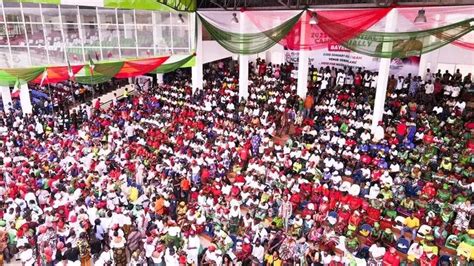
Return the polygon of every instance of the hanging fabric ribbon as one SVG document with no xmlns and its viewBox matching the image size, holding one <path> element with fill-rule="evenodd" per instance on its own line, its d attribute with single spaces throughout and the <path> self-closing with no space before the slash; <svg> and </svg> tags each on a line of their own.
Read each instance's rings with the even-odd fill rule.
<svg viewBox="0 0 474 266">
<path fill-rule="evenodd" d="M 115 78 L 126 78 L 133 77 L 145 74 L 153 71 L 167 60 L 170 56 L 163 56 L 163 57 L 143 59 L 135 60 L 125 61 L 122 67 L 119 72 L 114 75 Z"/>
<path fill-rule="evenodd" d="M 190 62 L 194 60 L 195 60 L 195 55 L 193 54 L 175 62 L 165 63 L 160 66 L 150 73 L 168 73 L 176 70 L 183 67 L 190 65 Z M 167 60 L 167 62 L 171 60 L 171 58 Z"/>
<path fill-rule="evenodd" d="M 119 61 L 115 62 L 95 63 L 94 65 L 94 69 L 92 77 L 89 65 L 85 65 L 83 69 L 76 75 L 76 82 L 83 84 L 88 84 L 92 85 L 106 82 L 110 80 L 119 72 L 122 67 L 124 63 L 123 61 Z"/>
<path fill-rule="evenodd" d="M 29 82 L 33 80 L 39 76 L 44 72 L 44 67 L 36 67 L 34 68 L 16 68 L 4 69 L 0 69 L 0 86 L 13 86 L 18 82 L 25 83 Z"/>
<path fill-rule="evenodd" d="M 325 48 L 328 44 L 336 42 L 340 44 L 362 33 L 386 16 L 392 8 L 372 8 L 370 9 L 329 10 L 309 10 L 304 13 L 296 25 L 280 43 L 289 50 L 313 50 Z M 317 24 L 310 24 L 312 16 L 316 16 Z M 252 21 L 258 24 L 258 19 L 256 16 Z"/>
<path fill-rule="evenodd" d="M 471 32 L 474 28 L 473 23 L 474 19 L 470 19 L 442 27 L 422 31 L 408 32 L 377 32 L 367 31 L 354 38 L 347 41 L 341 45 L 351 50 L 359 53 L 375 57 L 386 58 L 403 58 L 411 56 L 417 56 L 439 48 L 454 41 Z M 388 42 L 391 45 L 383 45 Z"/>
<path fill-rule="evenodd" d="M 420 7 L 414 7 L 398 8 L 398 12 L 399 16 L 397 25 L 399 32 L 404 32 L 416 30 L 429 30 L 429 29 L 441 27 L 449 25 L 473 18 L 474 10 L 474 6 L 442 6 L 436 7 L 424 7 L 426 22 L 420 23 L 414 23 L 414 19 L 417 17 Z M 452 42 L 451 44 L 467 49 L 474 50 L 474 32 L 471 32 Z"/>
<path fill-rule="evenodd" d="M 252 20 L 253 12 L 247 11 L 242 13 L 235 13 L 225 12 L 226 16 L 220 15 L 210 12 L 200 12 L 198 15 L 204 27 L 215 40 L 230 52 L 238 54 L 256 54 L 267 50 L 276 44 L 289 33 L 301 17 L 302 12 L 295 13 L 295 11 L 271 12 L 267 16 L 262 12 L 258 12 L 263 16 L 261 18 L 263 26 L 259 27 L 254 26 L 252 22 L 240 21 L 241 15 Z"/>
<path fill-rule="evenodd" d="M 47 73 L 47 79 L 43 80 L 43 84 L 47 84 L 60 82 L 69 79 L 68 67 L 66 66 L 56 66 L 54 67 L 46 67 Z M 84 65 L 74 65 L 76 66 L 71 66 L 72 72 L 75 74 L 84 67 L 82 66 Z M 43 77 L 39 76 L 31 82 L 33 82 L 39 84 L 42 78 Z"/>
</svg>

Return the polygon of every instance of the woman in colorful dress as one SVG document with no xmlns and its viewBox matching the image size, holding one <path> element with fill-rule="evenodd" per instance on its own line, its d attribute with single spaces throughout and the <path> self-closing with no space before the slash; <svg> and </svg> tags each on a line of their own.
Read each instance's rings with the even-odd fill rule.
<svg viewBox="0 0 474 266">
<path fill-rule="evenodd" d="M 88 238 L 86 233 L 82 232 L 80 235 L 78 240 L 76 244 L 79 249 L 80 258 L 81 264 L 81 266 L 91 266 L 92 264 L 91 256 L 91 252 Z"/>
<path fill-rule="evenodd" d="M 126 241 L 124 237 L 120 235 L 118 231 L 115 231 L 111 240 L 110 247 L 111 247 L 113 251 L 114 265 L 119 266 L 123 266 L 127 265 L 126 249 L 125 248 Z"/>
</svg>

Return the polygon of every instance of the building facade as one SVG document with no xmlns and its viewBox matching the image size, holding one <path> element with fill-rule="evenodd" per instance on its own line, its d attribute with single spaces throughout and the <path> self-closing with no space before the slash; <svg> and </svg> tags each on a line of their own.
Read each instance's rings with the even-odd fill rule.
<svg viewBox="0 0 474 266">
<path fill-rule="evenodd" d="M 138 10 L 110 9 L 97 7 L 24 3 L 0 2 L 0 68 L 11 67 L 13 68 L 44 65 L 61 65 L 87 62 L 90 58 L 95 61 L 178 54 L 187 54 L 191 53 L 192 34 L 191 30 L 192 23 L 190 15 L 186 13 Z"/>
</svg>

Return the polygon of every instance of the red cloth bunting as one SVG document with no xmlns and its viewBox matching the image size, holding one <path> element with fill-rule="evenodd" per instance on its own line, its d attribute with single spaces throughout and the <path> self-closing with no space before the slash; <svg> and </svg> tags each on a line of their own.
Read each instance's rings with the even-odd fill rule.
<svg viewBox="0 0 474 266">
<path fill-rule="evenodd" d="M 343 43 L 352 38 L 355 37 L 368 29 L 387 15 L 391 8 L 373 8 L 369 9 L 330 10 L 311 10 L 305 12 L 295 26 L 285 38 L 279 43 L 291 50 L 314 50 L 324 48 L 329 44 L 335 42 L 339 44 Z M 310 25 L 309 22 L 314 12 L 316 11 L 318 23 L 317 25 Z M 304 34 L 300 33 L 304 30 Z"/>
<path fill-rule="evenodd" d="M 170 56 L 163 56 L 165 57 L 153 58 L 135 60 L 125 61 L 123 66 L 121 70 L 114 76 L 117 78 L 127 78 L 142 75 L 151 72 L 165 62 Z"/>
<path fill-rule="evenodd" d="M 42 84 L 58 83 L 69 79 L 68 67 L 66 66 L 56 66 L 54 67 L 47 67 L 47 77 Z M 76 66 L 71 66 L 71 68 L 74 74 L 75 74 L 83 68 L 83 65 L 74 65 Z M 41 74 L 32 81 L 34 83 L 40 84 L 43 76 L 43 74 Z"/>
</svg>

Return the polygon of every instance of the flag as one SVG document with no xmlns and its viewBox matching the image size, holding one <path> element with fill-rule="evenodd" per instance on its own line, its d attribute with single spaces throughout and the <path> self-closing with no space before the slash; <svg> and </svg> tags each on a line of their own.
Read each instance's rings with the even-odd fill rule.
<svg viewBox="0 0 474 266">
<path fill-rule="evenodd" d="M 20 88 L 21 86 L 19 78 L 17 78 L 15 83 L 14 86 L 13 90 L 11 94 L 11 97 L 16 98 L 18 98 L 20 93 Z"/>
<path fill-rule="evenodd" d="M 42 77 L 40 83 L 40 87 L 43 86 L 44 82 L 47 78 L 48 74 L 47 69 L 46 67 L 42 75 Z"/>
<path fill-rule="evenodd" d="M 67 67 L 68 75 L 70 80 L 74 81 L 75 77 L 74 78 L 74 73 L 69 61 L 70 60 L 67 60 L 68 68 Z"/>
<path fill-rule="evenodd" d="M 95 65 L 90 55 L 90 54 L 88 55 L 89 59 L 89 64 L 91 76 L 93 76 L 94 72 L 94 69 Z"/>
</svg>

